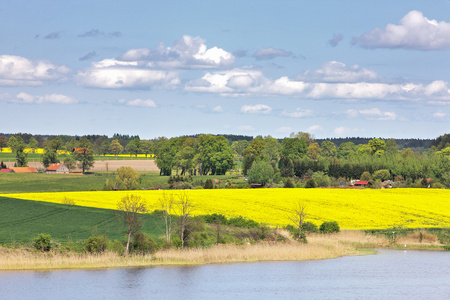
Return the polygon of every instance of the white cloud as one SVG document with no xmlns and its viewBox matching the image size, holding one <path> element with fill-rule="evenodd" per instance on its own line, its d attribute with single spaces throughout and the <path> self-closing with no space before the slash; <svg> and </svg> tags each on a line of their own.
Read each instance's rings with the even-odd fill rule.
<svg viewBox="0 0 450 300">
<path fill-rule="evenodd" d="M 299 108 L 295 108 L 297 109 L 293 112 L 287 112 L 285 109 L 281 114 L 281 115 L 290 117 L 294 118 L 309 117 L 314 115 L 314 113 L 312 110 L 306 109 L 304 110 Z"/>
<path fill-rule="evenodd" d="M 285 50 L 272 48 L 268 47 L 269 48 L 262 48 L 256 51 L 253 56 L 254 57 L 260 60 L 271 59 L 275 58 L 276 57 L 289 57 L 293 55 L 293 53 Z"/>
<path fill-rule="evenodd" d="M 220 106 L 214 106 L 216 107 L 212 108 L 212 112 L 219 113 L 225 112 L 224 111 L 222 107 L 223 106 L 218 105 Z"/>
<path fill-rule="evenodd" d="M 134 100 L 126 101 L 126 105 L 130 106 L 145 107 L 155 108 L 157 107 L 156 103 L 152 100 L 148 99 L 144 100 L 140 99 L 136 99 Z"/>
<path fill-rule="evenodd" d="M 321 68 L 316 70 L 312 72 L 307 72 L 304 76 L 305 80 L 317 82 L 340 82 L 344 83 L 359 82 L 371 82 L 379 80 L 377 73 L 374 71 L 362 68 L 358 65 L 348 66 L 343 63 L 335 61 L 324 63 Z"/>
<path fill-rule="evenodd" d="M 70 72 L 70 69 L 64 66 L 59 66 L 49 62 L 40 60 L 36 61 L 32 61 L 24 57 L 9 55 L 0 55 L 0 86 L 20 86 L 24 85 L 31 86 L 39 86 L 45 84 L 43 82 L 61 80 Z"/>
<path fill-rule="evenodd" d="M 357 128 L 339 127 L 338 127 L 334 129 L 334 134 L 337 136 L 342 136 L 356 133 L 362 131 Z"/>
<path fill-rule="evenodd" d="M 253 126 L 249 125 L 240 125 L 242 126 L 238 126 L 237 129 L 241 131 L 253 131 L 256 129 Z"/>
<path fill-rule="evenodd" d="M 433 117 L 438 118 L 442 118 L 446 116 L 446 114 L 441 112 L 435 112 L 433 115 Z"/>
<path fill-rule="evenodd" d="M 361 116 L 362 116 L 369 120 L 378 120 L 382 121 L 387 120 L 395 120 L 397 119 L 397 115 L 393 112 L 384 112 L 382 111 L 378 108 L 373 108 L 369 109 L 358 110 L 350 109 L 345 112 L 345 114 L 350 118 L 355 118 Z"/>
<path fill-rule="evenodd" d="M 366 48 L 388 48 L 395 49 L 399 48 L 421 50 L 441 50 L 450 48 L 450 23 L 443 21 L 430 20 L 424 16 L 422 12 L 413 10 L 409 12 L 399 21 L 399 25 L 389 24 L 383 29 L 377 28 L 371 31 L 353 39 L 353 44 Z"/>
<path fill-rule="evenodd" d="M 328 42 L 329 45 L 333 47 L 335 47 L 342 41 L 343 37 L 343 35 L 341 34 L 333 34 L 333 36 Z"/>
<path fill-rule="evenodd" d="M 315 132 L 323 130 L 323 127 L 319 125 L 313 125 L 309 127 L 306 131 L 307 132 Z"/>
<path fill-rule="evenodd" d="M 137 61 L 150 63 L 153 66 L 160 68 L 179 68 L 183 69 L 198 68 L 213 68 L 226 67 L 234 63 L 235 58 L 231 53 L 217 47 L 207 48 L 205 41 L 199 37 L 193 37 L 185 34 L 181 39 L 175 41 L 173 47 L 166 47 L 161 43 L 157 48 L 153 50 L 145 48 L 137 49 L 131 49 L 122 55 L 120 59 L 126 61 Z"/>
<path fill-rule="evenodd" d="M 33 95 L 22 92 L 18 94 L 14 97 L 3 95 L 1 100 L 13 103 L 24 104 L 75 104 L 79 102 L 77 100 L 65 95 L 57 94 L 49 94 L 42 96 Z"/>
<path fill-rule="evenodd" d="M 257 114 L 269 114 L 272 110 L 272 108 L 266 105 L 262 104 L 258 104 L 256 105 L 245 105 L 241 107 L 241 111 L 242 113 Z"/>
<path fill-rule="evenodd" d="M 292 128 L 290 127 L 280 127 L 276 129 L 276 131 L 282 133 L 291 132 L 292 130 Z"/>
</svg>

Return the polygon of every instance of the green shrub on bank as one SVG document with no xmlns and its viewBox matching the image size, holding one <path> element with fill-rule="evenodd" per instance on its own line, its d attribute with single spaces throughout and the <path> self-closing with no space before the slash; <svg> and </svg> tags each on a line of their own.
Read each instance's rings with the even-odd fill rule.
<svg viewBox="0 0 450 300">
<path fill-rule="evenodd" d="M 331 221 L 327 222 L 323 222 L 320 227 L 319 229 L 321 233 L 336 233 L 340 231 L 340 228 L 337 222 L 335 221 Z"/>
<path fill-rule="evenodd" d="M 38 235 L 38 237 L 33 240 L 33 247 L 38 250 L 45 251 L 49 251 L 51 248 L 51 235 L 42 233 Z"/>
<path fill-rule="evenodd" d="M 156 244 L 154 240 L 150 237 L 144 233 L 139 232 L 133 236 L 133 239 L 131 245 L 132 252 L 142 254 L 150 253 L 154 253 L 156 250 Z"/>
<path fill-rule="evenodd" d="M 302 231 L 313 233 L 318 233 L 319 231 L 319 230 L 318 226 L 311 222 L 306 222 L 302 224 Z"/>
<path fill-rule="evenodd" d="M 107 247 L 108 241 L 107 237 L 103 235 L 101 236 L 91 236 L 86 240 L 84 241 L 83 246 L 84 250 L 90 253 L 101 253 L 105 251 Z"/>
</svg>

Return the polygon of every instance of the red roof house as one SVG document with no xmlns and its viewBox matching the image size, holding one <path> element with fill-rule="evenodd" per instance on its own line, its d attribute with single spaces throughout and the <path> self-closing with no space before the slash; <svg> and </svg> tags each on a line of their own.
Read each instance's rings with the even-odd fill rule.
<svg viewBox="0 0 450 300">
<path fill-rule="evenodd" d="M 51 164 L 45 171 L 45 173 L 54 174 L 60 174 L 69 173 L 69 170 L 65 165 L 61 163 L 56 163 L 58 164 Z"/>
<path fill-rule="evenodd" d="M 368 181 L 356 181 L 354 185 L 357 186 L 369 186 L 370 184 L 370 182 Z"/>
<path fill-rule="evenodd" d="M 38 173 L 37 169 L 34 167 L 13 167 L 11 172 L 20 173 Z"/>
</svg>

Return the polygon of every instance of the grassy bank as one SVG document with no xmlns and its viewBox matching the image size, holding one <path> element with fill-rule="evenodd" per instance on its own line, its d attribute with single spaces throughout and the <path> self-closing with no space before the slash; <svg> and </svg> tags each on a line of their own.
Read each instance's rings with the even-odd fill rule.
<svg viewBox="0 0 450 300">
<path fill-rule="evenodd" d="M 172 249 L 160 250 L 153 254 L 123 256 L 113 252 L 109 252 L 98 254 L 91 254 L 68 252 L 54 252 L 46 253 L 23 249 L 15 249 L 0 247 L 0 270 L 38 270 L 61 269 L 83 269 L 131 267 L 169 266 L 254 262 L 261 261 L 297 261 L 329 259 L 343 256 L 373 254 L 377 252 L 370 249 L 376 247 L 380 248 L 403 249 L 403 244 L 392 244 L 389 239 L 381 235 L 372 235 L 359 231 L 344 231 L 337 234 L 315 234 L 309 235 L 307 244 L 291 241 L 280 243 L 270 243 L 266 242 L 242 245 L 226 244 L 216 245 L 208 248 Z M 421 243 L 411 240 L 412 244 L 408 244 L 406 249 L 435 250 L 443 250 L 443 246 L 437 242 Z"/>
</svg>

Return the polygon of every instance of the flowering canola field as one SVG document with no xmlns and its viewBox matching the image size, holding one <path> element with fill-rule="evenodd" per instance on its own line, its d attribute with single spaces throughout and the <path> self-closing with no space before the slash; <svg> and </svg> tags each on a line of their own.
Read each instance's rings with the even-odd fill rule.
<svg viewBox="0 0 450 300">
<path fill-rule="evenodd" d="M 234 190 L 219 189 L 215 190 L 159 191 L 105 191 L 83 192 L 41 193 L 8 194 L 0 195 L 4 197 L 59 203 L 75 203 L 75 205 L 110 209 L 116 209 L 117 202 L 124 196 L 132 194 L 140 196 L 146 201 L 151 211 L 159 208 L 159 199 L 165 194 L 173 194 L 176 200 L 179 193 L 186 193 L 194 207 L 193 215 L 219 213 L 228 217 L 240 216 L 273 226 L 283 226 L 290 223 L 289 216 L 299 202 L 305 203 L 307 213 L 306 220 L 320 225 L 324 221 L 337 221 L 342 229 L 380 229 L 396 227 L 412 228 L 433 227 L 450 227 L 450 190 L 424 189 L 359 190 L 339 189 L 252 189 Z"/>
</svg>

